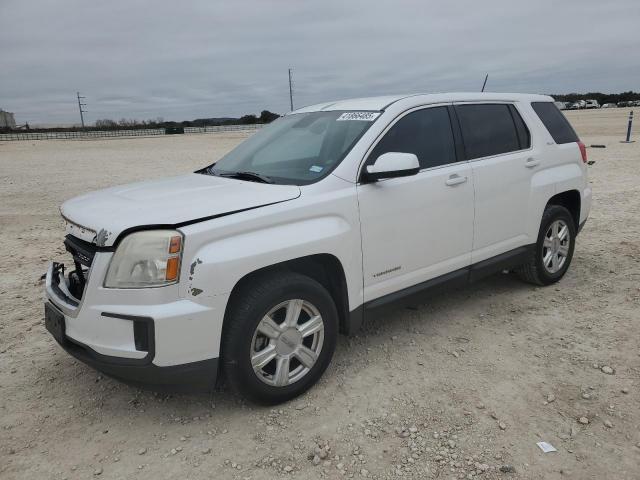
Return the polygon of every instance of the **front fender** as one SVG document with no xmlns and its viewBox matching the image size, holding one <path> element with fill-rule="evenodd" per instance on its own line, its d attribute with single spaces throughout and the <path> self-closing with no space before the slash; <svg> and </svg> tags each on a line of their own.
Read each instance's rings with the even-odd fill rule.
<svg viewBox="0 0 640 480">
<path fill-rule="evenodd" d="M 249 273 L 268 266 L 311 255 L 326 253 L 334 255 L 339 259 L 343 256 L 341 252 L 342 246 L 350 243 L 351 227 L 344 219 L 336 216 L 326 216 L 302 220 L 263 228 L 217 240 L 203 246 L 196 252 L 189 278 L 188 294 L 193 295 L 202 292 L 208 295 L 215 295 L 229 293 L 240 279 Z"/>
<path fill-rule="evenodd" d="M 262 268 L 312 255 L 330 254 L 340 262 L 346 279 L 349 309 L 353 310 L 362 303 L 362 261 L 358 209 L 354 186 L 336 178 L 334 188 L 319 192 L 311 191 L 296 200 L 236 214 L 181 228 L 185 236 L 185 247 L 180 285 L 182 297 L 205 304 L 214 303 L 213 298 L 217 296 L 228 295 L 243 277 Z"/>
</svg>

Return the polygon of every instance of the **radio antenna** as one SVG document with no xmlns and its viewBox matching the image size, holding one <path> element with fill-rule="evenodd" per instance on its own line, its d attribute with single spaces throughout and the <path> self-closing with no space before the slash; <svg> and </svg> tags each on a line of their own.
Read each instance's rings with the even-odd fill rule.
<svg viewBox="0 0 640 480">
<path fill-rule="evenodd" d="M 488 78 L 488 72 L 485 77 L 481 92 L 484 92 L 485 88 Z"/>
</svg>

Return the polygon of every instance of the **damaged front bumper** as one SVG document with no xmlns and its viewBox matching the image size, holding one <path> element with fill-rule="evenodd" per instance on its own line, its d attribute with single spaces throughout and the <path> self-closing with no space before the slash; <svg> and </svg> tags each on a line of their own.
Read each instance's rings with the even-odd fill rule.
<svg viewBox="0 0 640 480">
<path fill-rule="evenodd" d="M 80 291 L 76 272 L 66 273 L 62 263 L 50 263 L 45 279 L 46 302 L 45 307 L 45 325 L 57 342 L 72 356 L 106 374 L 129 383 L 164 390 L 182 391 L 209 390 L 215 386 L 218 369 L 218 345 L 207 340 L 211 330 L 223 318 L 212 309 L 189 300 L 179 299 L 177 286 L 149 289 L 107 289 L 101 286 L 112 252 L 95 253 L 90 266 L 81 276 L 85 283 Z"/>
</svg>

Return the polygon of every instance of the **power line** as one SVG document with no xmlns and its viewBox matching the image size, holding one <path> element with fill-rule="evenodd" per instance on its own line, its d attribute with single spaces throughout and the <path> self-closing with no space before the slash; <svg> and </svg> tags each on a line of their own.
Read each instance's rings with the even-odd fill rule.
<svg viewBox="0 0 640 480">
<path fill-rule="evenodd" d="M 87 111 L 82 108 L 87 105 L 85 104 L 87 103 L 83 103 L 82 104 L 81 99 L 85 99 L 87 97 L 81 96 L 78 91 L 77 94 L 77 98 L 80 115 L 82 128 L 84 129 L 84 127 L 85 127 L 83 114 L 87 112 Z"/>
<path fill-rule="evenodd" d="M 288 70 L 289 86 L 290 106 L 291 111 L 293 111 L 293 97 L 292 78 L 292 70 L 290 67 Z"/>
</svg>

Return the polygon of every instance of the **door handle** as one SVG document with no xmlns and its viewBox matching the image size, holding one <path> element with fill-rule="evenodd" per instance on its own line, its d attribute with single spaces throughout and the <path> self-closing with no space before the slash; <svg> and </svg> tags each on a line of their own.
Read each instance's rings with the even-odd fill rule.
<svg viewBox="0 0 640 480">
<path fill-rule="evenodd" d="M 462 177 L 456 174 L 452 174 L 445 182 L 447 186 L 454 186 L 459 184 L 464 183 L 467 181 L 467 177 Z"/>
<path fill-rule="evenodd" d="M 526 159 L 525 163 L 525 167 L 530 168 L 536 167 L 536 166 L 540 164 L 540 161 L 532 157 L 530 157 Z"/>
</svg>

